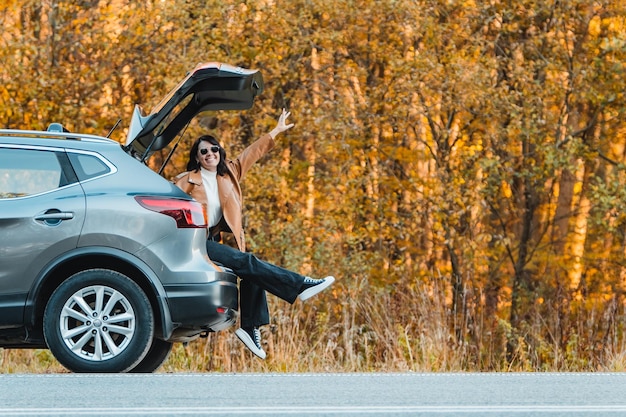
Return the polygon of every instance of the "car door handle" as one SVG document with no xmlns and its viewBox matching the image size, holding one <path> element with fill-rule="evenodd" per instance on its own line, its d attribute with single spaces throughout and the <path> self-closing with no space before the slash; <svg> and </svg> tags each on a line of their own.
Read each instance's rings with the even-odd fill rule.
<svg viewBox="0 0 626 417">
<path fill-rule="evenodd" d="M 66 220 L 73 219 L 74 215 L 74 213 L 70 212 L 57 212 L 55 213 L 48 213 L 37 216 L 35 219 L 40 221 L 61 220 Z"/>
</svg>

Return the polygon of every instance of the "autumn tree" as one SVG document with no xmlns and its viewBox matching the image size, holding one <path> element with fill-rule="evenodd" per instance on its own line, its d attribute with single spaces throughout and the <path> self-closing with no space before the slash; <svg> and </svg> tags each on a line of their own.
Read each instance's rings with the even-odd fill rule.
<svg viewBox="0 0 626 417">
<path fill-rule="evenodd" d="M 294 307 L 272 303 L 273 330 L 268 339 L 276 353 L 300 355 L 301 361 L 328 358 L 324 366 L 352 369 L 588 369 L 618 357 L 623 336 L 626 266 L 624 79 L 626 11 L 620 2 L 577 0 L 558 2 L 543 0 L 502 1 L 366 0 L 330 2 L 322 0 L 212 0 L 204 2 L 185 0 L 136 2 L 117 0 L 26 2 L 0 1 L 0 20 L 5 28 L 0 37 L 0 126 L 8 128 L 44 129 L 53 120 L 73 130 L 106 135 L 119 118 L 123 121 L 111 137 L 123 143 L 133 107 L 139 103 L 147 113 L 198 62 L 216 61 L 262 70 L 266 88 L 249 111 L 200 114 L 168 149 L 154 155 L 149 165 L 168 178 L 183 170 L 190 143 L 198 134 L 210 132 L 220 139 L 232 157 L 272 127 L 282 107 L 290 109 L 295 127 L 279 139 L 276 149 L 253 168 L 244 181 L 246 225 L 251 249 L 263 258 L 312 275 L 333 273 L 340 279 L 328 297 L 300 319 Z M 218 333 L 206 345 L 227 351 L 227 334 Z M 226 354 L 216 354 L 225 370 L 245 365 Z M 313 345 L 317 356 L 297 349 Z"/>
</svg>

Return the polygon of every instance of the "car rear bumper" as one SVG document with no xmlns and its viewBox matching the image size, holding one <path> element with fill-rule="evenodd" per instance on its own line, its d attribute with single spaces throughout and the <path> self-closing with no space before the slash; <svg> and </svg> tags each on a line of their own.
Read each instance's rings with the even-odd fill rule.
<svg viewBox="0 0 626 417">
<path fill-rule="evenodd" d="M 238 290 L 235 277 L 227 273 L 217 273 L 224 276 L 223 279 L 202 283 L 170 284 L 164 286 L 170 311 L 171 318 L 175 328 L 183 328 L 216 331 L 225 329 L 234 324 L 238 314 Z"/>
</svg>

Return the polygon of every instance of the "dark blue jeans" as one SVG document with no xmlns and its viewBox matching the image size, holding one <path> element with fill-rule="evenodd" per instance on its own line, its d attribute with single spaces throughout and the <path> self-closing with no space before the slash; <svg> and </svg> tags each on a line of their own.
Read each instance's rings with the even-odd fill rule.
<svg viewBox="0 0 626 417">
<path fill-rule="evenodd" d="M 241 327 L 256 327 L 269 324 L 269 314 L 265 290 L 290 303 L 294 303 L 304 280 L 304 276 L 286 269 L 261 260 L 254 255 L 208 239 L 206 245 L 210 259 L 232 270 L 240 279 L 240 303 Z"/>
</svg>

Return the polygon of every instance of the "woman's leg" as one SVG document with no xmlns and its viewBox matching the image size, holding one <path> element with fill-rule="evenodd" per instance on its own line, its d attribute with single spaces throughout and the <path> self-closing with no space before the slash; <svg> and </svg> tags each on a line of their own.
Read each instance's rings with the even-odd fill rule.
<svg viewBox="0 0 626 417">
<path fill-rule="evenodd" d="M 240 314 L 241 312 L 240 323 L 241 327 L 247 329 L 269 324 L 269 312 L 265 290 L 248 280 L 241 280 L 240 285 Z"/>
<path fill-rule="evenodd" d="M 240 301 L 241 327 L 234 332 L 246 346 L 256 355 L 265 360 L 266 354 L 262 347 L 259 326 L 269 323 L 269 315 L 265 291 L 266 290 L 288 302 L 293 303 L 298 296 L 304 301 L 326 288 L 334 282 L 334 277 L 330 276 L 320 280 L 316 280 L 260 260 L 251 254 L 242 252 L 229 246 L 221 244 L 211 240 L 207 240 L 207 251 L 210 258 L 214 261 L 230 269 L 241 278 L 240 287 Z"/>
<path fill-rule="evenodd" d="M 208 240 L 206 245 L 208 254 L 210 259 L 231 269 L 243 280 L 247 280 L 259 287 L 290 303 L 294 303 L 301 290 L 305 277 L 299 274 L 261 260 L 252 254 L 240 251 L 229 246 Z"/>
</svg>

